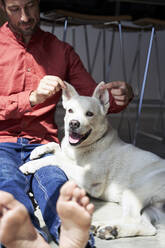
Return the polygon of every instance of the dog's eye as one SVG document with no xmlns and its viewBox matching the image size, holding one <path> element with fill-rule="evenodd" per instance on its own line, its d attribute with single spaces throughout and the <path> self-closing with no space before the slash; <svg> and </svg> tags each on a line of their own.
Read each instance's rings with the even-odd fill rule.
<svg viewBox="0 0 165 248">
<path fill-rule="evenodd" d="M 72 109 L 68 109 L 69 114 L 70 113 L 73 113 L 73 110 Z"/>
<path fill-rule="evenodd" d="M 88 111 L 87 113 L 86 111 L 86 116 L 92 117 L 94 114 L 92 112 Z"/>
</svg>

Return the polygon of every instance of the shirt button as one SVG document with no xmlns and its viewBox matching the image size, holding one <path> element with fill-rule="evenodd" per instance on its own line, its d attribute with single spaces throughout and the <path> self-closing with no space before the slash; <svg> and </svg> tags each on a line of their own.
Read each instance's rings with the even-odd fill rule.
<svg viewBox="0 0 165 248">
<path fill-rule="evenodd" d="M 27 72 L 31 72 L 31 68 L 27 68 Z"/>
</svg>

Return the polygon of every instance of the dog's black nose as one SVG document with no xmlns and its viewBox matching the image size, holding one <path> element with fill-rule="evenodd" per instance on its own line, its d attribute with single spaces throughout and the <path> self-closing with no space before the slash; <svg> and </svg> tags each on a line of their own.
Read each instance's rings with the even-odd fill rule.
<svg viewBox="0 0 165 248">
<path fill-rule="evenodd" d="M 76 120 L 71 120 L 69 124 L 69 127 L 73 129 L 79 128 L 80 126 L 80 122 Z"/>
</svg>

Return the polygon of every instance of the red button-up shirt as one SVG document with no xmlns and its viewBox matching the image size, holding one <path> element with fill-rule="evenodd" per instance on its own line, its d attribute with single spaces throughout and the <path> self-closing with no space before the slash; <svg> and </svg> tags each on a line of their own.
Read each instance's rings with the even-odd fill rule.
<svg viewBox="0 0 165 248">
<path fill-rule="evenodd" d="M 61 92 L 59 92 L 41 104 L 31 107 L 29 100 L 29 96 L 32 91 L 36 89 L 39 83 L 40 79 L 47 75 L 53 75 L 58 76 L 62 79 L 72 84 L 81 95 L 91 95 L 96 85 L 95 81 L 91 77 L 83 66 L 79 56 L 75 53 L 73 49 L 69 44 L 62 42 L 55 36 L 38 28 L 37 32 L 35 33 L 27 46 L 23 43 L 21 37 L 19 37 L 10 30 L 6 22 L 0 29 L 0 142 L 15 142 L 18 137 L 30 138 L 31 143 L 46 143 L 50 141 L 54 141 L 58 142 L 57 133 L 57 127 L 54 121 L 54 110 L 61 96 Z M 110 112 L 119 112 L 124 108 L 116 105 L 113 98 L 111 97 Z"/>
</svg>

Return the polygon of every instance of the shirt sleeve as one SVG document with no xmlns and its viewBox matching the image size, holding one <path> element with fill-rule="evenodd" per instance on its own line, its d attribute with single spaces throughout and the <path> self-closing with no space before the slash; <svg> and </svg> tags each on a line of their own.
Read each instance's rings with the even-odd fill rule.
<svg viewBox="0 0 165 248">
<path fill-rule="evenodd" d="M 81 95 L 87 95 L 91 96 L 94 90 L 97 85 L 93 78 L 90 75 L 87 71 L 82 63 L 78 54 L 73 51 L 75 50 L 71 49 L 69 59 L 70 64 L 69 66 L 70 70 L 69 71 L 69 75 L 68 82 L 71 82 L 72 84 Z M 113 97 L 111 93 L 111 91 L 109 91 L 110 107 L 108 113 L 118 113 L 125 109 L 126 108 L 128 104 L 123 106 L 118 105 L 115 103 L 115 99 Z"/>
<path fill-rule="evenodd" d="M 15 119 L 21 118 L 25 113 L 31 111 L 32 109 L 31 104 L 30 106 L 29 96 L 31 92 L 32 91 L 25 91 L 17 94 L 13 94 L 9 96 L 1 96 L 0 99 L 0 120 Z"/>
</svg>

